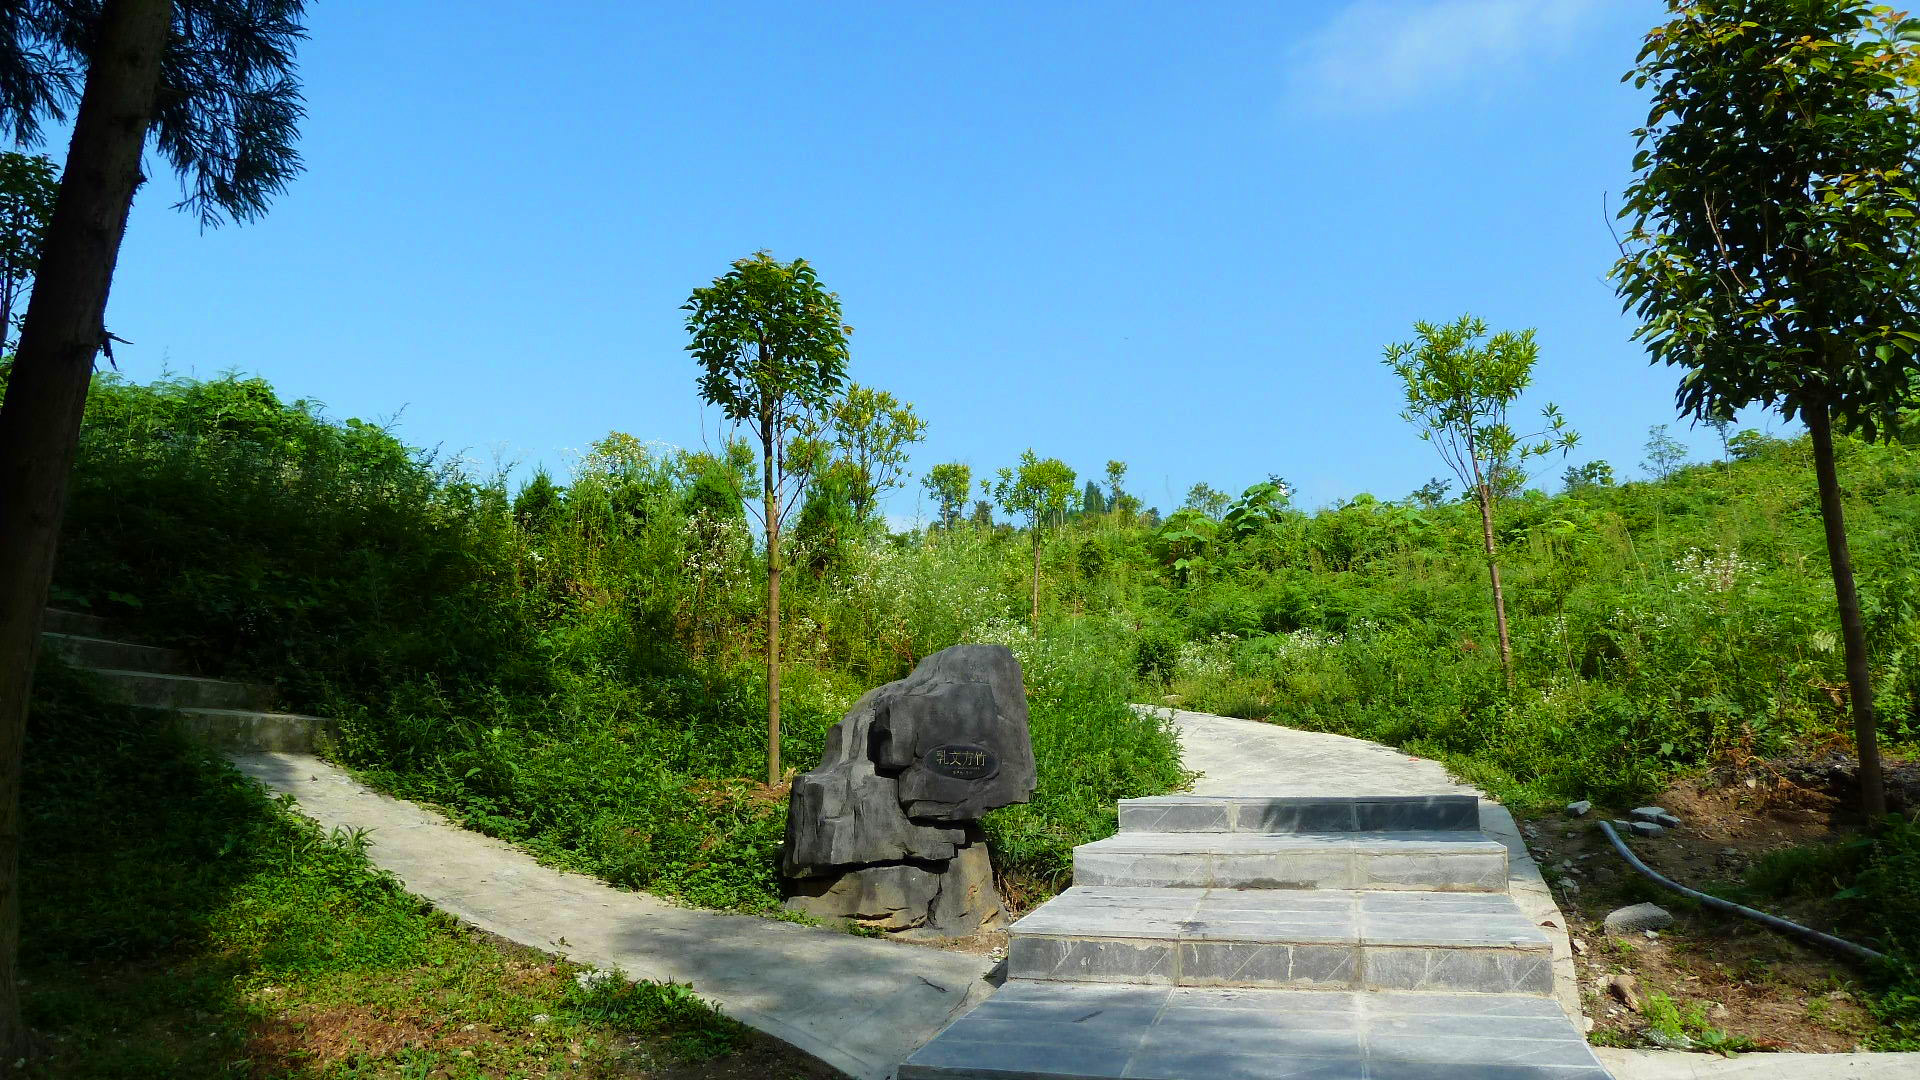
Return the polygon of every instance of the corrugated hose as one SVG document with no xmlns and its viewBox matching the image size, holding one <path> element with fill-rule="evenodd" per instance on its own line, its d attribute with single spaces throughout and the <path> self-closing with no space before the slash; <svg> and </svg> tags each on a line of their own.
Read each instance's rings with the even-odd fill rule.
<svg viewBox="0 0 1920 1080">
<path fill-rule="evenodd" d="M 1631 851 L 1609 822 L 1602 820 L 1597 823 L 1615 849 L 1636 872 L 1668 889 L 1696 900 L 1709 907 L 1728 912 L 1756 921 L 1772 929 L 1799 937 L 1828 949 L 1865 961 L 1881 961 L 1886 955 L 1860 945 L 1801 925 L 1788 920 L 1680 885 L 1649 867 Z"/>
</svg>

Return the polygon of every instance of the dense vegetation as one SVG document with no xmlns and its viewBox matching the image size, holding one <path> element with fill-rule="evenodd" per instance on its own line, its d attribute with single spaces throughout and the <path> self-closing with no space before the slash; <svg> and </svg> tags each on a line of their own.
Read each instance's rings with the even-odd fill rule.
<svg viewBox="0 0 1920 1080">
<path fill-rule="evenodd" d="M 309 403 L 282 403 L 263 382 L 170 380 L 141 387 L 103 376 L 91 400 L 62 554 L 61 599 L 143 623 L 154 637 L 188 645 L 214 669 L 280 683 L 289 702 L 343 720 L 342 758 L 398 793 L 444 806 L 479 829 L 526 842 L 551 858 L 609 879 L 714 906 L 767 911 L 779 901 L 775 857 L 784 829 L 785 793 L 750 781 L 764 761 L 764 680 L 756 675 L 763 574 L 724 459 L 672 451 L 617 434 L 595 445 L 564 490 L 538 476 L 511 500 L 503 485 L 406 446 L 370 424 L 328 422 Z M 1025 663 L 1043 786 L 1031 805 L 996 814 L 987 824 L 1002 873 L 1048 889 L 1067 870 L 1070 847 L 1112 830 L 1115 798 L 1169 789 L 1181 779 L 1171 739 L 1158 723 L 1131 715 L 1132 654 L 1115 620 L 1031 638 L 1011 620 L 1020 598 L 996 594 L 994 544 L 945 551 L 931 563 L 906 542 L 882 541 L 851 582 L 814 574 L 790 601 L 783 733 L 793 765 L 812 767 L 825 730 L 868 687 L 904 675 L 921 656 L 962 640 L 1004 640 Z"/>
<path fill-rule="evenodd" d="M 226 765 L 133 711 L 98 698 L 87 678 L 49 660 L 38 675 L 23 798 L 27 817 L 22 954 L 24 1008 L 44 1050 L 18 1075 L 54 1079 L 244 1075 L 287 1077 L 574 1075 L 649 1075 L 743 1051 L 752 1057 L 742 1076 L 811 1075 L 796 1053 L 772 1047 L 679 986 L 574 977 L 580 969 L 538 953 L 486 939 L 433 912 L 368 863 L 354 834 L 324 834 Z"/>
<path fill-rule="evenodd" d="M 1120 488 L 1121 469 L 1039 521 L 1040 629 L 1030 631 L 1034 534 L 950 512 L 941 527 L 895 535 L 847 510 L 844 483 L 818 482 L 789 540 L 783 738 L 796 768 L 818 760 L 821 733 L 859 693 L 955 641 L 1006 642 L 1026 667 L 1043 788 L 1033 804 L 993 814 L 988 830 L 1010 893 L 1036 895 L 1060 886 L 1072 846 L 1112 829 L 1113 799 L 1176 787 L 1182 777 L 1169 733 L 1124 705 L 1148 699 L 1370 738 L 1436 757 L 1522 810 L 1582 797 L 1628 804 L 1683 770 L 1748 767 L 1806 746 L 1843 745 L 1844 683 L 1805 442 L 1731 434 L 1723 460 L 1687 466 L 1656 432 L 1644 482 L 1616 484 L 1605 462 L 1568 469 L 1559 495 L 1530 490 L 1502 501 L 1498 526 L 1519 688 L 1507 691 L 1496 652 L 1476 507 L 1433 486 L 1393 502 L 1362 495 L 1313 513 L 1292 508 L 1277 477 L 1233 499 L 1204 486 L 1164 520 Z M 775 906 L 785 792 L 750 778 L 764 768 L 763 562 L 740 506 L 740 455 L 690 453 L 616 434 L 596 443 L 562 484 L 541 473 L 515 491 L 363 423 L 334 421 L 256 380 L 169 380 L 141 387 L 104 375 L 91 400 L 63 553 L 60 599 L 142 624 L 153 637 L 191 646 L 214 670 L 278 681 L 291 704 L 343 718 L 342 758 L 393 791 L 445 807 L 475 827 L 522 841 L 557 862 L 698 903 L 767 912 Z M 1841 466 L 1891 750 L 1911 752 L 1920 724 L 1920 447 L 1841 442 Z M 1914 872 L 1910 826 L 1895 829 L 1828 879 L 1854 882 L 1862 934 L 1910 955 L 1920 934 L 1907 904 Z"/>
</svg>

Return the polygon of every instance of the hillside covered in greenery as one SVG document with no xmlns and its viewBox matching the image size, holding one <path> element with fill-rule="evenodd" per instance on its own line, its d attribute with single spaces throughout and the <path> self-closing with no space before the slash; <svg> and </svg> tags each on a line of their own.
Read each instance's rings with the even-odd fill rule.
<svg viewBox="0 0 1920 1080">
<path fill-rule="evenodd" d="M 1692 464 L 1654 454 L 1660 478 L 1618 485 L 1604 462 L 1569 468 L 1552 495 L 1533 487 L 1501 501 L 1497 525 L 1518 676 L 1509 691 L 1497 655 L 1476 508 L 1433 485 L 1401 500 L 1360 495 L 1314 512 L 1291 506 L 1278 477 L 1235 498 L 1197 487 L 1188 505 L 1163 516 L 1125 492 L 1122 469 L 1024 528 L 996 521 L 987 505 L 902 534 L 847 506 L 845 484 L 817 480 L 787 542 L 784 737 L 790 771 L 818 761 L 822 733 L 863 690 L 905 674 L 919 658 L 959 641 L 1005 642 L 1022 660 L 1029 688 L 1042 789 L 1032 804 L 996 812 L 986 822 L 1005 889 L 1019 902 L 1062 887 L 1072 847 L 1112 831 L 1114 799 L 1175 789 L 1184 780 L 1171 732 L 1126 703 L 1159 702 L 1373 739 L 1437 758 L 1523 811 L 1581 798 L 1628 806 L 1673 778 L 1845 746 L 1844 678 L 1805 441 L 1734 435 L 1722 460 Z M 596 443 L 561 482 L 541 473 L 516 489 L 359 421 L 338 422 L 254 379 L 130 383 L 102 375 L 90 400 L 55 599 L 123 619 L 157 640 L 191 647 L 213 672 L 277 682 L 289 704 L 341 719 L 340 758 L 394 793 L 444 807 L 474 827 L 525 843 L 560 864 L 704 905 L 773 912 L 786 792 L 753 779 L 764 767 L 764 558 L 738 497 L 743 461 L 612 435 Z M 1897 760 L 1920 738 L 1920 445 L 1842 442 L 1841 468 L 1883 705 L 1882 736 Z M 1869 868 L 1883 900 L 1863 922 L 1881 944 L 1911 950 L 1920 916 L 1897 899 L 1916 876 L 1907 826 Z"/>
</svg>

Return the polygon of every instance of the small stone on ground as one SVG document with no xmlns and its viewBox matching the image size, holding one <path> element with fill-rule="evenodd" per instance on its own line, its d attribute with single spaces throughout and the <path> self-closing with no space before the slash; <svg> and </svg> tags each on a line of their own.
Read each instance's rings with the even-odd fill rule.
<svg viewBox="0 0 1920 1080">
<path fill-rule="evenodd" d="M 1670 926 L 1674 920 L 1670 912 L 1653 903 L 1643 903 L 1617 909 L 1608 914 L 1604 922 L 1605 929 L 1612 934 L 1625 934 Z"/>
</svg>

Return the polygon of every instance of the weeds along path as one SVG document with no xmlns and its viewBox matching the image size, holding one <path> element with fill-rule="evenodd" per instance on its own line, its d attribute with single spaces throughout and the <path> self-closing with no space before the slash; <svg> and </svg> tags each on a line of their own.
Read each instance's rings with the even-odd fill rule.
<svg viewBox="0 0 1920 1080">
<path fill-rule="evenodd" d="M 633 978 L 686 983 L 733 1017 L 862 1080 L 884 1080 L 906 1056 L 993 989 L 984 979 L 991 963 L 984 957 L 858 937 L 841 932 L 670 905 L 643 893 L 619 890 L 592 878 L 546 867 L 510 844 L 455 826 L 422 807 L 375 793 L 338 768 L 308 754 L 242 753 L 233 755 L 235 766 L 270 789 L 295 797 L 299 811 L 326 829 L 366 830 L 370 861 L 396 875 L 408 890 L 472 926 L 521 944 L 601 967 L 618 966 Z"/>
</svg>

